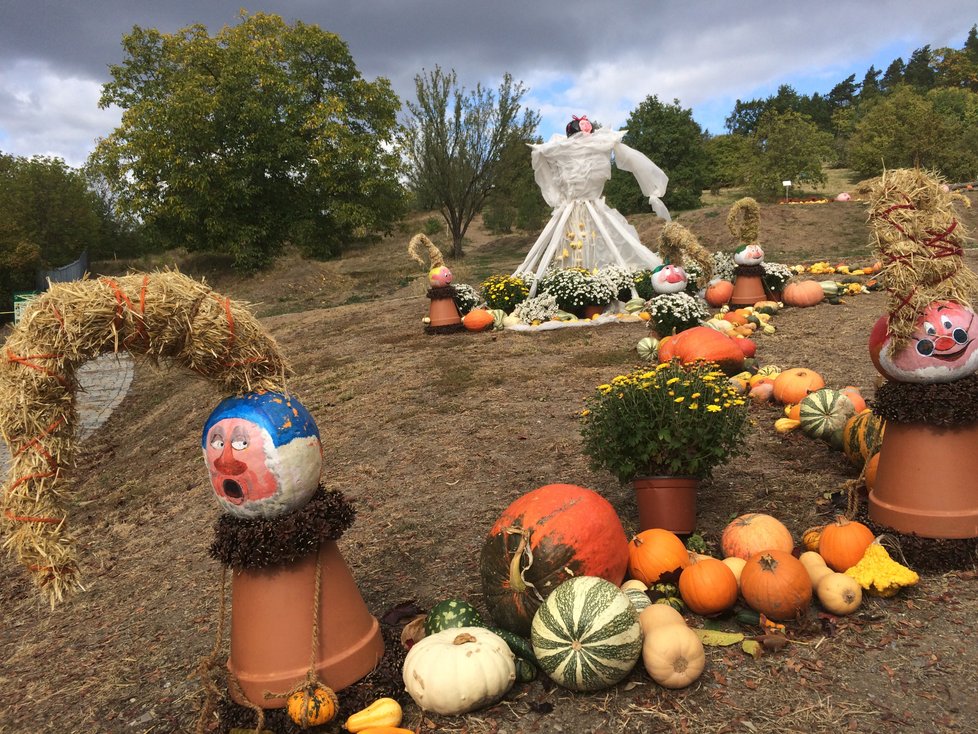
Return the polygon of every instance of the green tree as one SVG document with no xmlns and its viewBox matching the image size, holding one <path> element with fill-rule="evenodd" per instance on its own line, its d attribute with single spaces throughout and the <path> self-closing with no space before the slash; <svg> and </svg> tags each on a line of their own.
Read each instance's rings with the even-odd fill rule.
<svg viewBox="0 0 978 734">
<path fill-rule="evenodd" d="M 664 104 L 656 96 L 650 95 L 628 117 L 623 142 L 642 153 L 658 165 L 669 177 L 669 184 L 663 202 L 669 209 L 690 209 L 699 206 L 702 191 L 709 183 L 709 161 L 702 129 L 692 116 L 692 110 L 682 108 L 678 99 L 674 99 L 672 104 Z M 649 211 L 648 197 L 643 195 L 639 186 L 632 175 L 614 168 L 611 179 L 605 189 L 606 199 L 624 214 Z"/>
<path fill-rule="evenodd" d="M 756 99 L 745 101 L 737 99 L 733 111 L 725 120 L 725 127 L 728 133 L 736 135 L 749 135 L 753 133 L 761 116 L 767 109 L 767 101 Z"/>
<path fill-rule="evenodd" d="M 962 50 L 967 56 L 972 63 L 978 64 L 978 25 L 973 25 L 970 29 Z"/>
<path fill-rule="evenodd" d="M 978 62 L 974 61 L 967 51 L 942 48 L 934 52 L 936 72 L 935 86 L 967 89 L 973 91 L 978 91 Z"/>
<path fill-rule="evenodd" d="M 341 37 L 300 21 L 288 26 L 278 15 L 241 13 L 240 22 L 211 36 L 202 25 L 189 26 L 172 35 L 138 27 L 123 38 L 125 60 L 109 68 L 112 80 L 103 87 L 100 106 L 117 105 L 123 109 L 122 125 L 98 143 L 89 164 L 110 182 L 119 211 L 144 222 L 166 241 L 196 250 L 231 252 L 236 268 L 251 270 L 268 264 L 286 242 L 297 243 L 310 255 L 332 256 L 357 233 L 389 229 L 402 212 L 403 195 L 398 180 L 399 162 L 392 143 L 399 103 L 385 78 L 370 82 L 363 79 Z"/>
<path fill-rule="evenodd" d="M 708 186 L 712 194 L 717 195 L 720 189 L 738 186 L 744 184 L 744 163 L 746 159 L 749 145 L 749 137 L 741 135 L 719 135 L 708 138 L 705 143 L 706 150 L 709 158 L 709 167 Z"/>
<path fill-rule="evenodd" d="M 862 103 L 876 96 L 881 92 L 880 79 L 882 72 L 876 69 L 872 64 L 867 71 L 862 81 L 859 86 L 858 102 Z"/>
<path fill-rule="evenodd" d="M 464 257 L 463 239 L 469 226 L 504 173 L 503 154 L 507 146 L 531 140 L 539 122 L 539 115 L 531 110 L 522 110 L 521 101 L 527 90 L 507 72 L 495 93 L 478 85 L 470 92 L 459 86 L 455 70 L 447 72 L 436 66 L 431 72 L 423 72 L 415 77 L 416 101 L 406 103 L 409 114 L 400 127 L 401 139 L 409 185 L 421 203 L 438 208 L 446 222 L 453 241 L 453 256 Z"/>
<path fill-rule="evenodd" d="M 944 134 L 936 154 L 934 167 L 941 171 L 945 176 L 954 181 L 973 181 L 978 179 L 978 92 L 962 88 L 943 88 L 939 87 L 928 92 L 926 98 L 943 122 Z"/>
<path fill-rule="evenodd" d="M 483 221 L 490 230 L 496 233 L 510 232 L 514 226 L 520 229 L 537 230 L 546 223 L 550 210 L 535 180 L 528 142 L 542 143 L 541 138 L 531 141 L 523 141 L 514 138 L 504 146 L 500 163 L 501 175 L 497 177 L 497 182 L 487 198 L 483 211 Z"/>
<path fill-rule="evenodd" d="M 903 83 L 905 65 L 902 58 L 898 58 L 891 62 L 885 71 L 881 80 L 880 85 L 881 91 L 888 93 Z"/>
<path fill-rule="evenodd" d="M 903 77 L 904 83 L 908 84 L 918 91 L 925 92 L 935 85 L 936 73 L 933 63 L 933 52 L 928 44 L 913 52 L 905 67 Z"/>
<path fill-rule="evenodd" d="M 761 117 L 756 133 L 751 136 L 745 170 L 747 185 L 751 194 L 762 199 L 775 199 L 782 190 L 781 181 L 790 179 L 793 183 L 817 188 L 825 183 L 826 178 L 821 166 L 831 155 L 831 135 L 818 129 L 811 119 L 794 111 L 779 113 L 771 111 Z"/>
</svg>

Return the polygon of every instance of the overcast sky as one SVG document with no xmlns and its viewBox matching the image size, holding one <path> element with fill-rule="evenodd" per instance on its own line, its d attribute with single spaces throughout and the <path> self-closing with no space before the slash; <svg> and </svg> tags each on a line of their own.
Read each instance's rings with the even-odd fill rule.
<svg viewBox="0 0 978 734">
<path fill-rule="evenodd" d="M 413 99 L 413 76 L 436 65 L 458 71 L 460 82 L 469 89 L 478 81 L 495 88 L 506 71 L 530 89 L 524 103 L 542 114 L 540 133 L 545 138 L 562 129 L 572 114 L 584 114 L 613 129 L 623 127 L 629 113 L 650 94 L 668 103 L 677 98 L 704 128 L 719 134 L 736 100 L 766 97 L 786 82 L 802 93 L 828 93 L 835 84 L 854 72 L 858 83 L 872 63 L 879 69 L 923 46 L 960 48 L 971 26 L 978 21 L 976 0 L 893 0 L 828 2 L 683 0 L 589 2 L 541 0 L 269 0 L 250 6 L 239 0 L 0 0 L 0 152 L 18 155 L 55 155 L 76 166 L 82 164 L 98 138 L 117 126 L 121 110 L 97 108 L 101 85 L 108 80 L 108 65 L 122 61 L 121 38 L 136 25 L 171 33 L 196 22 L 205 24 L 212 33 L 237 21 L 239 11 L 278 13 L 287 21 L 302 20 L 338 34 L 346 41 L 364 77 L 386 76 L 402 99 Z"/>
</svg>

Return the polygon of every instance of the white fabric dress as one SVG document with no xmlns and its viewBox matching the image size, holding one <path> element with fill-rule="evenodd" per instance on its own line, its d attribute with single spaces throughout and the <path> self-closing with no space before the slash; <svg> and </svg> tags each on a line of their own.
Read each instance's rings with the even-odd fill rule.
<svg viewBox="0 0 978 734">
<path fill-rule="evenodd" d="M 625 132 L 600 129 L 590 133 L 579 133 L 570 137 L 555 135 L 545 144 L 531 144 L 531 161 L 537 182 L 547 203 L 554 207 L 552 217 L 516 272 L 533 272 L 539 277 L 551 266 L 593 269 L 615 265 L 630 268 L 654 268 L 662 264 L 661 259 L 641 243 L 634 227 L 617 211 L 606 204 L 602 194 L 604 184 L 611 176 L 611 157 L 613 153 L 617 167 L 633 174 L 656 214 L 666 220 L 672 219 L 659 197 L 665 194 L 668 178 L 664 172 L 644 155 L 621 142 Z"/>
</svg>

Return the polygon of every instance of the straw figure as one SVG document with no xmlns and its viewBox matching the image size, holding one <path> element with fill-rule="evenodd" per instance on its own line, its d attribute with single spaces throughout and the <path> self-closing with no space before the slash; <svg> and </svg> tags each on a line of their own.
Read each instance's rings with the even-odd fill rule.
<svg viewBox="0 0 978 734">
<path fill-rule="evenodd" d="M 713 262 L 711 257 L 692 232 L 682 225 L 675 222 L 669 222 L 663 228 L 660 234 L 658 252 L 664 264 L 654 270 L 651 282 L 653 290 L 658 294 L 665 293 L 676 293 L 685 289 L 688 277 L 684 267 L 686 258 L 693 260 L 700 268 L 696 284 L 698 289 L 704 289 L 712 277 Z"/>
<path fill-rule="evenodd" d="M 276 344 L 245 306 L 178 272 L 169 272 L 83 280 L 56 284 L 33 301 L 5 343 L 0 360 L 0 434 L 10 447 L 11 461 L 2 496 L 4 547 L 25 566 L 52 606 L 82 583 L 76 552 L 68 530 L 68 500 L 71 489 L 63 480 L 71 467 L 75 447 L 77 368 L 103 353 L 125 351 L 154 363 L 165 362 L 186 368 L 214 382 L 223 393 L 284 390 L 288 367 Z"/>
<path fill-rule="evenodd" d="M 760 211 L 758 203 L 752 197 L 745 197 L 734 203 L 728 212 L 727 225 L 733 237 L 741 243 L 733 255 L 733 260 L 736 265 L 735 272 L 734 289 L 729 302 L 733 305 L 751 305 L 772 296 L 765 288 L 763 281 L 764 271 L 763 267 L 764 253 L 758 242 Z"/>
<path fill-rule="evenodd" d="M 442 254 L 435 244 L 423 233 L 418 233 L 410 241 L 408 247 L 409 256 L 427 270 L 429 289 L 426 295 L 431 302 L 425 329 L 426 333 L 435 334 L 454 333 L 464 329 L 455 301 L 455 290 L 451 285 L 454 275 L 445 264 Z M 422 250 L 427 254 L 428 262 L 422 256 Z"/>
</svg>

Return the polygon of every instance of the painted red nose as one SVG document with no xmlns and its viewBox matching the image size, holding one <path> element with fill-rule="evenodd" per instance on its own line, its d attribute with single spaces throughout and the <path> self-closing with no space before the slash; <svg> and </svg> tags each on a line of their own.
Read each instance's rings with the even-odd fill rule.
<svg viewBox="0 0 978 734">
<path fill-rule="evenodd" d="M 216 459 L 214 463 L 215 467 L 223 474 L 231 476 L 236 476 L 244 473 L 247 468 L 246 464 L 233 458 L 232 449 L 230 443 L 225 445 L 222 455 Z"/>
<path fill-rule="evenodd" d="M 952 349 L 957 345 L 954 339 L 950 336 L 938 336 L 935 341 L 935 351 L 943 352 Z"/>
</svg>

